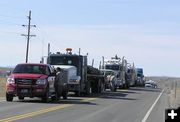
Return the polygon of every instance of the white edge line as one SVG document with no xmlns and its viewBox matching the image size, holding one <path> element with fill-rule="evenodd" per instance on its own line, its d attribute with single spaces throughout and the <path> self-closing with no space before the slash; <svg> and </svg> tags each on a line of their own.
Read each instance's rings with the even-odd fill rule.
<svg viewBox="0 0 180 122">
<path fill-rule="evenodd" d="M 155 106 L 159 99 L 163 93 L 165 89 L 164 88 L 157 98 L 148 111 L 144 117 L 141 122 L 146 122 L 146 121 L 148 118 L 151 112 Z"/>
</svg>

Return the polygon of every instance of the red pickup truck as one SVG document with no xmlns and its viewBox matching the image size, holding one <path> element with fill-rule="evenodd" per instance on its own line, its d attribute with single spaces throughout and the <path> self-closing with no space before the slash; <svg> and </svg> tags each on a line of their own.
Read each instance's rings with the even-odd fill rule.
<svg viewBox="0 0 180 122">
<path fill-rule="evenodd" d="M 19 99 L 23 101 L 24 97 L 28 97 L 32 98 L 35 97 L 39 97 L 41 98 L 43 102 L 47 102 L 50 95 L 50 94 L 54 92 L 54 79 L 52 78 L 56 77 L 52 75 L 53 73 L 53 69 L 50 65 L 46 64 L 25 63 L 23 64 L 18 64 L 10 75 L 8 76 L 6 84 L 6 100 L 9 101 L 13 101 L 13 97 L 18 96 Z"/>
</svg>

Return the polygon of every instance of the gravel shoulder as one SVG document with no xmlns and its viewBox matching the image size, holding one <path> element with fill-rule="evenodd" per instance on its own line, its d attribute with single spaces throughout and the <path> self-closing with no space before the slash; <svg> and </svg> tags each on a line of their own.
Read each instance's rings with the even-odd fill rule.
<svg viewBox="0 0 180 122">
<path fill-rule="evenodd" d="M 162 88 L 166 88 L 166 92 L 164 92 L 168 95 L 169 103 L 169 107 L 172 108 L 176 108 L 180 107 L 180 78 L 166 77 L 149 77 L 147 78 L 155 81 L 156 81 L 158 85 L 158 87 Z"/>
</svg>

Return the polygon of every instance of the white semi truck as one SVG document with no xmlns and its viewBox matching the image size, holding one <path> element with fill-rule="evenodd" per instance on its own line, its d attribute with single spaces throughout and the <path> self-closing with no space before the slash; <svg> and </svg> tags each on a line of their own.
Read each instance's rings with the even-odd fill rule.
<svg viewBox="0 0 180 122">
<path fill-rule="evenodd" d="M 127 63 L 127 62 L 124 58 L 124 56 L 122 59 L 120 58 L 116 55 L 117 56 L 113 57 L 109 60 L 102 61 L 105 63 L 101 64 L 104 66 L 100 66 L 103 68 L 101 69 L 107 69 L 115 71 L 117 75 L 116 74 L 117 82 L 117 87 L 122 88 L 129 88 L 129 81 L 127 80 L 126 79 Z"/>
</svg>

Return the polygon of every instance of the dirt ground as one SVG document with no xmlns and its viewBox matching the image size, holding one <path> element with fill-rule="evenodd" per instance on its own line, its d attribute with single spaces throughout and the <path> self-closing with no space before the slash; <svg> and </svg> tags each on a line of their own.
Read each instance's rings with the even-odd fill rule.
<svg viewBox="0 0 180 122">
<path fill-rule="evenodd" d="M 167 92 L 166 92 L 168 95 L 169 101 L 169 105 L 170 103 L 169 107 L 174 108 L 180 107 L 180 78 L 166 77 L 148 77 L 147 80 L 151 79 L 152 80 L 156 81 L 159 87 L 160 86 L 164 88 L 167 88 Z"/>
<path fill-rule="evenodd" d="M 5 86 L 6 78 L 0 78 L 0 97 L 4 97 L 5 95 Z"/>
</svg>

